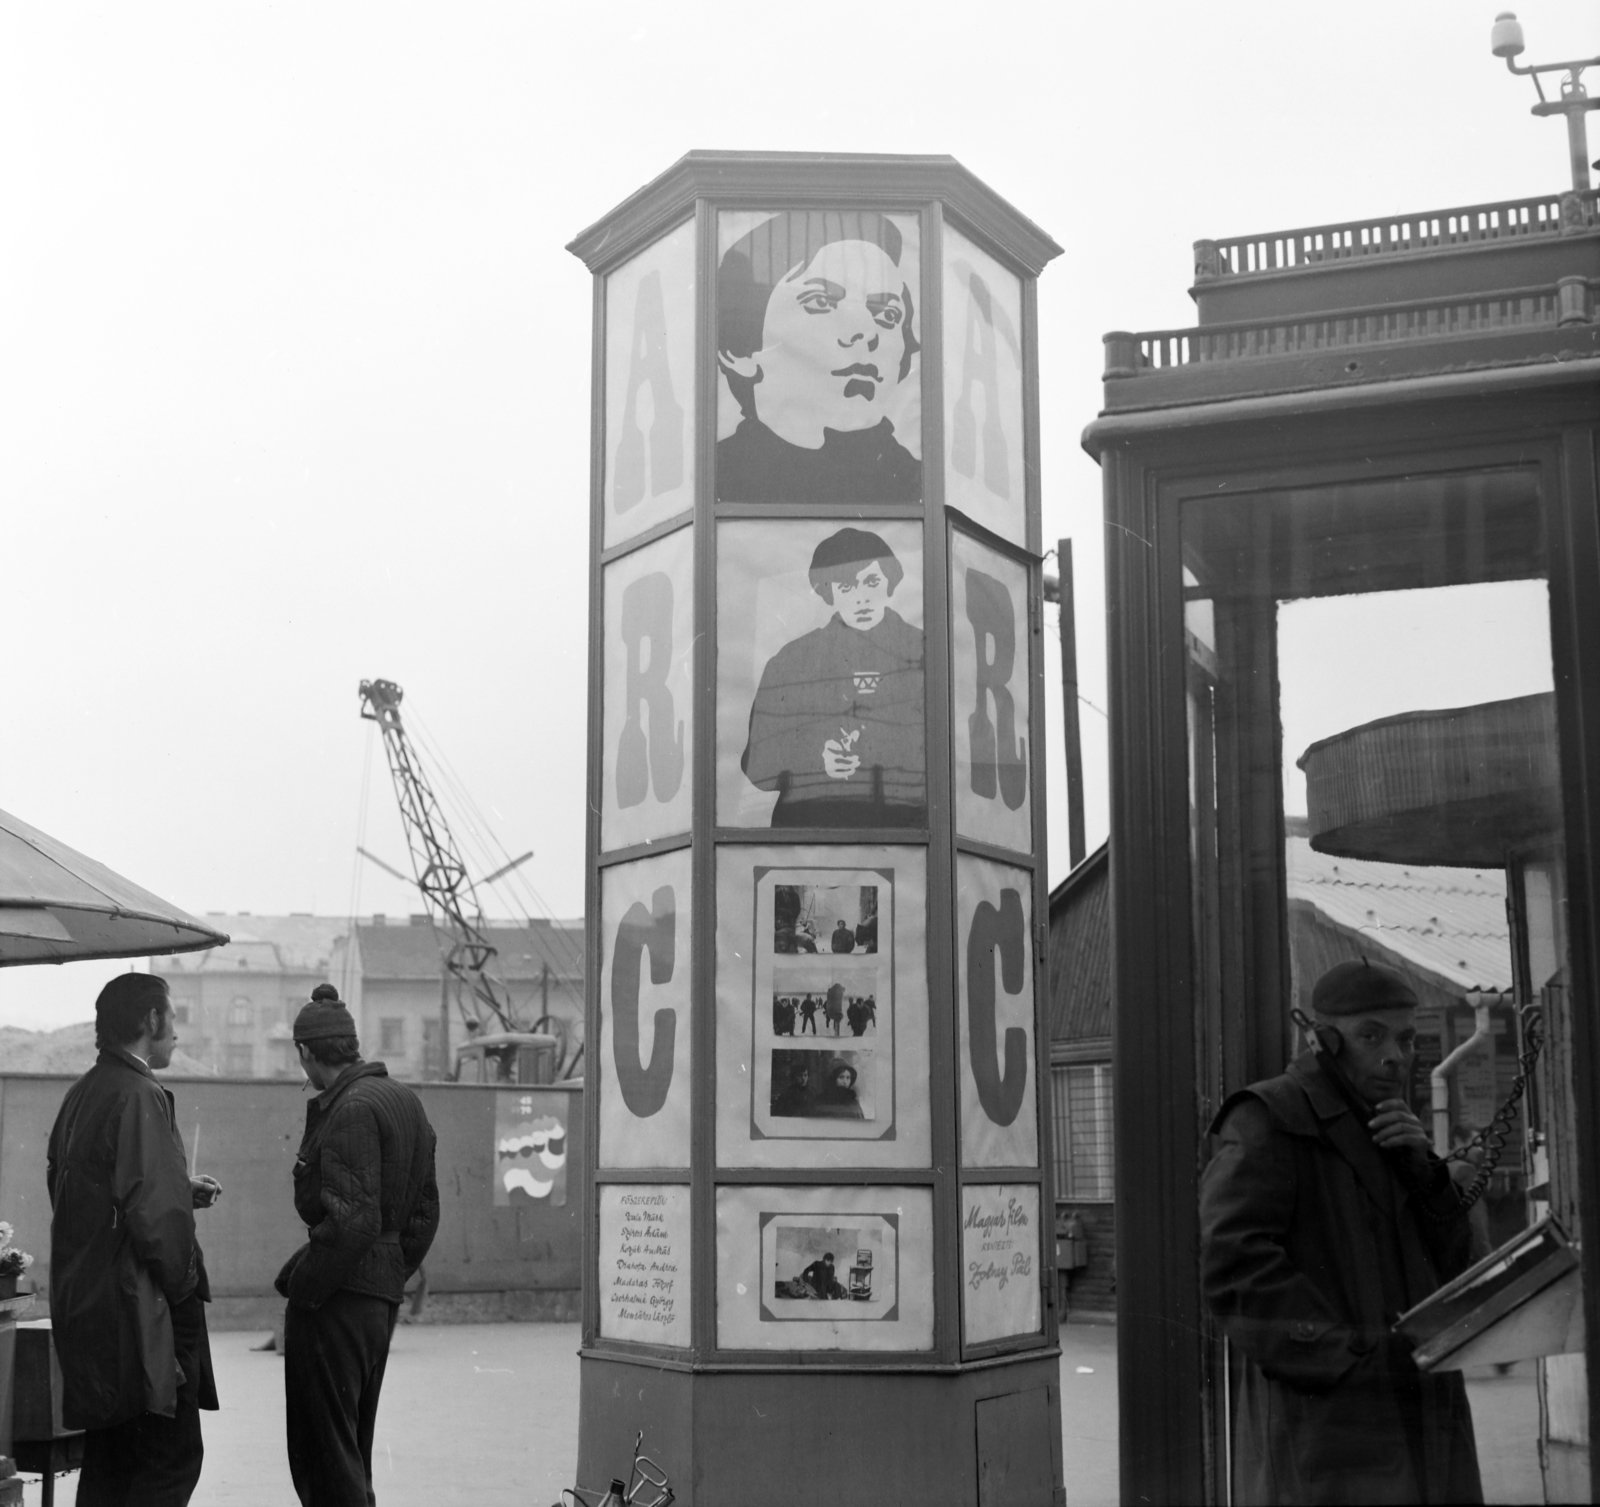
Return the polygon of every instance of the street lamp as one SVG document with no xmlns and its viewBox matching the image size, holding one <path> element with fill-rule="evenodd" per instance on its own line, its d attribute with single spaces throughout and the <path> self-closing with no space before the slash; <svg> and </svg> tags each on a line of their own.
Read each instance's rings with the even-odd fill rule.
<svg viewBox="0 0 1600 1507">
<path fill-rule="evenodd" d="M 1572 178 L 1575 191 L 1587 192 L 1591 186 L 1587 153 L 1585 112 L 1600 108 L 1600 99 L 1590 99 L 1580 78 L 1585 67 L 1600 64 L 1600 57 L 1519 68 L 1514 59 L 1524 51 L 1523 29 L 1513 12 L 1498 14 L 1492 30 L 1491 45 L 1494 56 L 1503 58 L 1512 74 L 1532 76 L 1541 101 L 1531 109 L 1536 116 L 1566 115 Z M 1560 100 L 1546 100 L 1539 74 L 1563 71 L 1568 75 L 1560 84 Z"/>
</svg>

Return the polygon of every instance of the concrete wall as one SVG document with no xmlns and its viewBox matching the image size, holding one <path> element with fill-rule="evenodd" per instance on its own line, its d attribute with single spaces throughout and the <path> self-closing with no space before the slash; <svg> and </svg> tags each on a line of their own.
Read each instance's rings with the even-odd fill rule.
<svg viewBox="0 0 1600 1507">
<path fill-rule="evenodd" d="M 496 1096 L 514 1090 L 477 1085 L 415 1084 L 438 1138 L 437 1163 L 442 1209 L 440 1231 L 425 1264 L 429 1288 L 428 1310 L 434 1318 L 578 1318 L 579 1308 L 583 1149 L 581 1091 L 551 1087 L 569 1098 L 567 1202 L 561 1208 L 538 1204 L 496 1208 L 493 1201 Z M 306 1235 L 292 1204 L 292 1167 L 302 1134 L 309 1089 L 287 1082 L 256 1079 L 178 1079 L 165 1082 L 176 1097 L 178 1121 L 194 1171 L 210 1173 L 225 1189 L 217 1206 L 196 1216 L 214 1294 L 213 1328 L 255 1327 L 282 1307 L 271 1286 L 281 1264 Z M 48 1288 L 50 1210 L 44 1176 L 48 1135 L 72 1077 L 0 1075 L 0 1217 L 14 1224 L 16 1243 L 37 1257 L 31 1274 L 43 1298 Z"/>
</svg>

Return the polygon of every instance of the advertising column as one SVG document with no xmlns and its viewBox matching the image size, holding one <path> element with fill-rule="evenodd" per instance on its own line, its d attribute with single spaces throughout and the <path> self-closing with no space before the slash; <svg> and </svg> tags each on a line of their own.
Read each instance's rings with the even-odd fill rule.
<svg viewBox="0 0 1600 1507">
<path fill-rule="evenodd" d="M 597 340 L 590 803 L 592 921 L 589 1211 L 579 1485 L 625 1475 L 638 1432 L 682 1501 L 880 1502 L 891 1490 L 941 1502 L 1055 1501 L 1062 1480 L 1055 1335 L 1041 1241 L 1051 1211 L 1038 1063 L 1044 863 L 1040 734 L 1039 523 L 1032 287 L 1054 244 L 949 159 L 693 154 L 573 243 L 597 275 Z"/>
</svg>

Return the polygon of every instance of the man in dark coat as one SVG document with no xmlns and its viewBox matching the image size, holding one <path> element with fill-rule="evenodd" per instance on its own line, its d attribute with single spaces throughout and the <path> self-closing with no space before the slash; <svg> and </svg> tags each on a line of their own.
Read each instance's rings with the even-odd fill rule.
<svg viewBox="0 0 1600 1507">
<path fill-rule="evenodd" d="M 904 576 L 903 566 L 880 535 L 848 526 L 819 542 L 808 570 L 812 588 L 835 611 L 827 623 L 781 646 L 765 666 L 751 708 L 748 739 L 741 766 L 747 779 L 760 789 L 779 793 L 769 821 L 774 826 L 916 827 L 926 822 L 923 634 L 887 605 Z"/>
<path fill-rule="evenodd" d="M 218 1408 L 203 1305 L 211 1296 L 195 1230 L 194 1209 L 212 1204 L 221 1190 L 213 1178 L 190 1178 L 171 1095 L 151 1074 L 170 1063 L 177 1039 L 166 981 L 148 974 L 128 973 L 109 981 L 96 1000 L 97 1062 L 67 1093 L 48 1142 L 47 1183 L 52 1206 L 50 1294 L 54 1343 L 63 1372 L 63 1422 L 86 1431 L 77 1500 L 85 1507 L 184 1507 L 201 1473 L 203 1449 L 199 1410 Z"/>
<path fill-rule="evenodd" d="M 1237 1503 L 1474 1503 L 1483 1501 L 1468 1402 L 1460 1373 L 1423 1374 L 1392 1326 L 1397 1317 L 1465 1269 L 1470 1260 L 1470 1227 L 1452 1180 L 1405 1101 L 1415 1050 L 1415 994 L 1397 973 L 1362 962 L 1341 964 L 1318 981 L 1313 993 L 1315 1050 L 1294 1060 L 1287 1072 L 1230 1097 L 1211 1126 L 1219 1147 L 1201 1180 L 1202 1284 L 1208 1306 L 1244 1363 L 1235 1403 L 1233 1500 Z"/>
<path fill-rule="evenodd" d="M 309 1240 L 287 1261 L 276 1282 L 288 1302 L 285 1329 L 286 1440 L 293 1483 L 304 1507 L 366 1507 L 375 1500 L 371 1482 L 371 1449 L 379 1396 L 404 1283 L 420 1266 L 438 1228 L 439 1200 L 435 1171 L 435 1135 L 415 1093 L 390 1079 L 382 1062 L 362 1062 L 353 1020 L 332 985 L 319 985 L 295 1021 L 294 1038 L 306 1077 L 320 1091 L 307 1107 L 306 1130 L 294 1169 L 296 1210 L 309 1229 Z"/>
</svg>

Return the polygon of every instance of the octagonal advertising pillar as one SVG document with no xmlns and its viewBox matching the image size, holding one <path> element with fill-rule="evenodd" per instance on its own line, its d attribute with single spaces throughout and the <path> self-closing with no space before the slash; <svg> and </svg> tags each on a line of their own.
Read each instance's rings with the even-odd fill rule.
<svg viewBox="0 0 1600 1507">
<path fill-rule="evenodd" d="M 1046 899 L 1035 282 L 1055 243 L 950 158 L 692 153 L 572 243 L 595 276 L 588 857 L 589 958 L 585 1285 L 579 1484 L 595 1488 L 627 1472 L 635 1437 L 696 1507 L 783 1503 L 1062 1501 L 1043 989 Z"/>
</svg>

